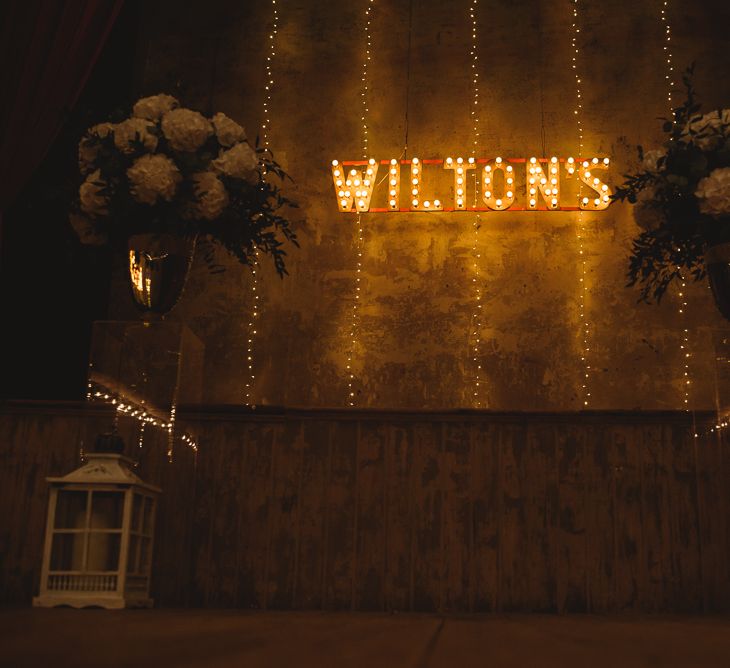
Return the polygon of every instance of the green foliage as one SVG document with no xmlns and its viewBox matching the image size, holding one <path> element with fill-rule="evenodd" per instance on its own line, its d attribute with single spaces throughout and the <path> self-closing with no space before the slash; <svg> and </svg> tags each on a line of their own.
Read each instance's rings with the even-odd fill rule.
<svg viewBox="0 0 730 668">
<path fill-rule="evenodd" d="M 667 135 L 655 166 L 650 166 L 635 174 L 626 174 L 624 183 L 616 189 L 613 199 L 639 205 L 652 208 L 657 212 L 662 223 L 655 229 L 644 230 L 633 242 L 628 272 L 628 286 L 640 286 L 640 301 L 659 302 L 671 283 L 682 276 L 690 276 L 697 282 L 705 277 L 704 258 L 705 247 L 730 239 L 730 222 L 701 214 L 695 193 L 699 182 L 716 168 L 730 166 L 730 142 L 727 123 L 722 123 L 722 109 L 717 111 L 718 123 L 712 124 L 704 123 L 692 81 L 694 69 L 692 64 L 683 75 L 683 82 L 686 89 L 686 100 L 674 110 L 672 119 L 661 119 L 663 132 Z M 644 161 L 646 154 L 640 145 L 637 152 L 640 161 Z"/>
</svg>

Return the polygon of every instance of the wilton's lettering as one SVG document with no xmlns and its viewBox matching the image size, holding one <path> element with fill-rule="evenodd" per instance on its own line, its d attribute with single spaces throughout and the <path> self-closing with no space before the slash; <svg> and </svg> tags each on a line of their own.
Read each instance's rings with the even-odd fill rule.
<svg viewBox="0 0 730 668">
<path fill-rule="evenodd" d="M 585 159 L 540 158 L 478 159 L 472 158 L 420 159 L 415 157 L 409 160 L 390 159 L 378 161 L 373 159 L 358 161 L 332 161 L 331 170 L 339 211 L 364 213 L 387 212 L 520 211 L 526 210 L 539 211 L 580 210 L 598 211 L 608 208 L 611 202 L 611 189 L 596 172 L 607 170 L 610 164 L 609 157 Z M 452 199 L 426 194 L 434 190 L 432 183 L 443 169 L 454 171 L 453 190 L 446 194 Z M 561 174 L 567 181 L 577 176 L 580 183 L 574 196 L 566 195 L 560 184 Z M 377 185 L 383 183 L 385 207 L 372 207 L 371 202 Z M 387 178 L 376 181 L 380 164 L 388 168 Z M 407 177 L 401 173 L 405 164 Z M 407 193 L 401 193 L 405 182 Z"/>
</svg>

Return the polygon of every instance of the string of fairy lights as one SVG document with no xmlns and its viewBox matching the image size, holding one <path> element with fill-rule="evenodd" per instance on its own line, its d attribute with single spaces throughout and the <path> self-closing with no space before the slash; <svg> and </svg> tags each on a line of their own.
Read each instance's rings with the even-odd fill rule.
<svg viewBox="0 0 730 668">
<path fill-rule="evenodd" d="M 247 325 L 246 356 L 246 372 L 244 388 L 244 404 L 251 407 L 254 405 L 252 395 L 255 382 L 254 350 L 261 307 L 259 278 L 260 264 L 260 252 L 258 246 L 254 245 L 254 259 L 251 268 L 251 292 L 250 296 L 251 306 L 249 319 Z M 268 151 L 270 147 L 269 142 L 271 125 L 270 114 L 271 110 L 272 92 L 274 87 L 273 68 L 273 62 L 276 55 L 276 37 L 278 33 L 279 21 L 279 14 L 276 0 L 271 0 L 272 24 L 271 31 L 268 36 L 268 51 L 265 62 L 265 78 L 264 89 L 263 118 L 261 128 L 261 146 Z"/>
<path fill-rule="evenodd" d="M 482 315 L 482 288 L 480 268 L 481 264 L 481 255 L 479 251 L 479 231 L 481 224 L 481 217 L 477 212 L 473 224 L 472 250 L 473 268 L 472 284 L 474 296 L 473 301 L 473 308 L 470 320 L 469 352 L 473 369 L 473 386 L 472 391 L 474 408 L 484 408 L 483 395 L 483 386 L 481 378 L 481 362 L 480 358 Z M 479 149 L 480 133 L 478 52 L 477 19 L 478 0 L 470 0 L 469 13 L 471 24 L 471 39 L 470 43 L 472 103 L 471 115 L 472 121 L 472 153 L 468 163 L 474 163 Z M 474 169 L 474 207 L 477 208 L 477 170 Z"/>
<path fill-rule="evenodd" d="M 355 292 L 352 306 L 347 356 L 346 360 L 347 388 L 346 402 L 351 408 L 356 402 L 354 363 L 359 331 L 359 316 L 361 293 L 362 269 L 362 261 L 364 245 L 364 239 L 361 213 L 358 209 L 356 217 L 355 241 L 356 253 L 356 263 Z M 374 0 L 366 0 L 364 22 L 364 39 L 365 45 L 361 75 L 361 91 L 360 95 L 361 115 L 362 159 L 368 161 L 365 179 L 372 175 L 374 162 L 373 158 L 368 158 L 369 150 L 369 129 L 368 125 L 369 107 L 369 81 L 368 74 L 371 57 L 372 38 L 371 29 L 372 11 Z M 358 174 L 353 169 L 350 174 L 354 177 Z"/>
<path fill-rule="evenodd" d="M 577 236 L 579 255 L 579 279 L 578 302 L 580 327 L 582 375 L 580 384 L 582 392 L 581 402 L 584 408 L 588 407 L 591 400 L 591 388 L 590 381 L 591 367 L 589 355 L 590 351 L 590 329 L 586 314 L 587 294 L 587 279 L 585 245 L 586 228 L 582 209 L 578 210 Z M 578 151 L 579 156 L 584 156 L 584 132 L 582 116 L 583 112 L 582 101 L 582 79 L 579 66 L 579 56 L 578 37 L 580 33 L 579 0 L 573 0 L 572 39 L 572 67 L 574 74 L 576 90 L 576 103 L 574 114 L 577 123 Z M 583 186 L 582 181 L 579 190 L 579 197 L 583 200 Z"/>
<path fill-rule="evenodd" d="M 176 436 L 175 428 L 176 422 L 176 402 L 174 398 L 167 421 L 156 413 L 138 402 L 124 397 L 117 393 L 106 390 L 103 386 L 95 384 L 90 378 L 87 383 L 87 400 L 91 402 L 102 402 L 114 406 L 115 412 L 115 425 L 121 415 L 137 420 L 139 427 L 139 433 L 137 443 L 138 456 L 141 457 L 146 429 L 149 425 L 164 430 L 168 436 L 168 446 L 167 453 L 168 461 L 172 461 L 174 440 Z M 182 442 L 197 454 L 198 446 L 196 439 L 187 432 L 176 434 Z"/>
<path fill-rule="evenodd" d="M 680 347 L 683 369 L 682 382 L 683 404 L 685 410 L 689 411 L 691 385 L 690 368 L 690 361 L 691 355 L 689 343 L 689 331 L 687 319 L 687 297 L 686 282 L 680 266 L 677 266 L 680 284 L 678 311 L 679 319 L 682 325 L 682 335 Z M 660 20 L 664 35 L 664 42 L 662 46 L 664 60 L 666 65 L 664 77 L 667 88 L 667 102 L 670 112 L 674 118 L 673 93 L 675 88 L 671 28 L 668 15 L 668 0 L 662 0 L 660 11 Z"/>
</svg>

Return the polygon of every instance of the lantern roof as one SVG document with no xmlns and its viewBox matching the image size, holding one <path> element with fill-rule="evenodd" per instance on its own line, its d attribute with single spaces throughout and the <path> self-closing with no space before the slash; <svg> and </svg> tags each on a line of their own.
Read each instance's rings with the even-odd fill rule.
<svg viewBox="0 0 730 668">
<path fill-rule="evenodd" d="M 125 485 L 144 488 L 154 492 L 160 492 L 160 488 L 146 483 L 132 471 L 131 466 L 135 463 L 131 459 L 116 453 L 90 453 L 86 455 L 87 461 L 80 467 L 62 477 L 47 477 L 48 482 L 54 484 L 88 484 L 92 485 L 105 484 Z"/>
</svg>

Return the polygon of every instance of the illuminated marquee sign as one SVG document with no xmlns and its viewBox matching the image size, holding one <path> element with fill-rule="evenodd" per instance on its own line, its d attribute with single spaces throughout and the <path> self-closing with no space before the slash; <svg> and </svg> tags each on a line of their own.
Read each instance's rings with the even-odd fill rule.
<svg viewBox="0 0 730 668">
<path fill-rule="evenodd" d="M 395 212 L 514 211 L 605 210 L 611 203 L 611 190 L 596 173 L 609 168 L 610 158 L 573 159 L 551 158 L 476 159 L 472 158 L 420 159 L 415 157 L 410 160 L 391 160 L 332 161 L 331 170 L 339 211 L 344 212 Z M 442 169 L 454 171 L 453 193 L 448 206 L 434 195 L 430 198 L 426 193 L 426 184 Z M 578 178 L 582 192 L 569 198 L 561 190 L 561 174 L 566 179 Z M 469 191 L 467 184 L 467 172 L 481 168 L 481 185 L 479 192 Z M 376 186 L 383 189 L 385 197 L 385 207 L 370 207 Z M 377 179 L 381 166 L 387 169 L 387 178 Z M 472 189 L 477 187 L 474 179 Z"/>
</svg>

